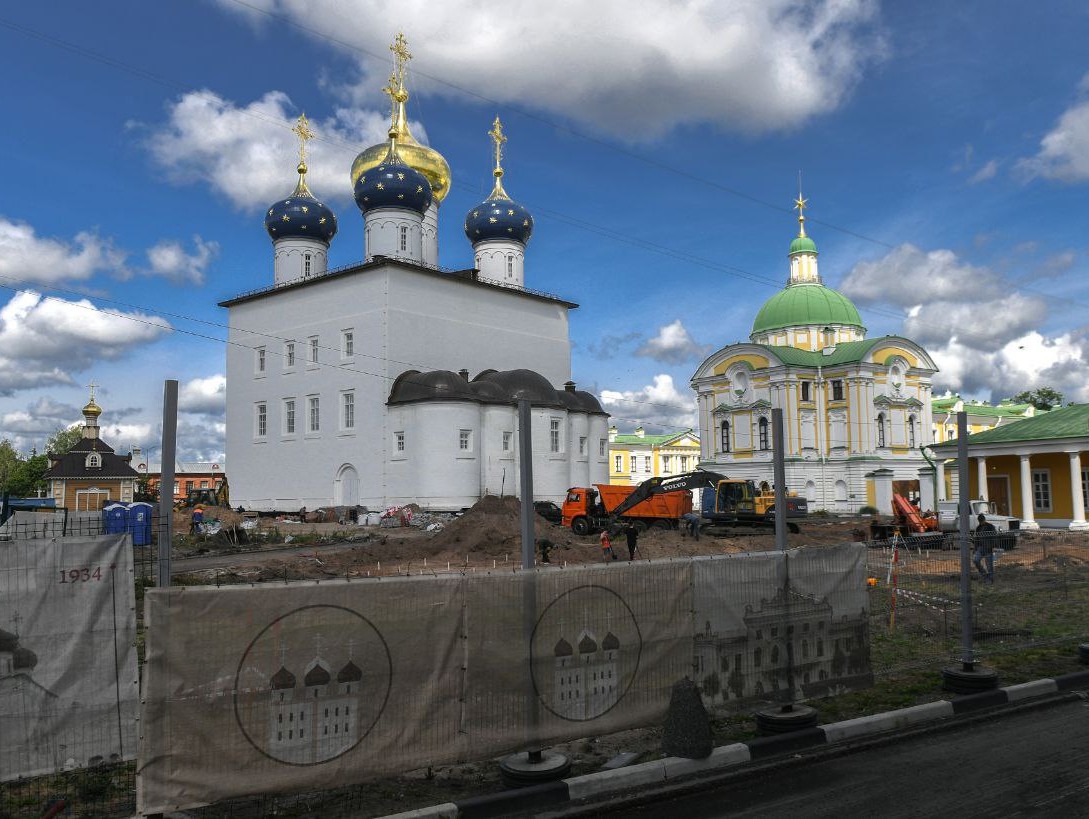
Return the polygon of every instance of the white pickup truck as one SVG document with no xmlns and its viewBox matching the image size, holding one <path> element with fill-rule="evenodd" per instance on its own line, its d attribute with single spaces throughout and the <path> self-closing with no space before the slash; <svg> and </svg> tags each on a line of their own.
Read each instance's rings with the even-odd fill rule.
<svg viewBox="0 0 1089 819">
<path fill-rule="evenodd" d="M 974 531 L 978 523 L 978 514 L 984 514 L 988 522 L 994 525 L 998 533 L 995 546 L 1005 549 L 1015 548 L 1021 529 L 1021 522 L 1020 518 L 996 514 L 993 503 L 982 499 L 970 501 L 969 530 Z M 959 516 L 958 501 L 939 501 L 937 505 L 938 525 L 940 531 L 952 534 L 959 532 Z"/>
</svg>

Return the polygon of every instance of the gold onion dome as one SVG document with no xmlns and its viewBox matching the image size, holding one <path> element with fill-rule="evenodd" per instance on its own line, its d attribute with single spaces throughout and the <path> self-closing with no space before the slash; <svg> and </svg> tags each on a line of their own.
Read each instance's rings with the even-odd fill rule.
<svg viewBox="0 0 1089 819">
<path fill-rule="evenodd" d="M 92 383 L 90 386 L 90 401 L 83 407 L 82 414 L 85 416 L 99 417 L 102 413 L 102 408 L 95 402 L 94 391 L 94 387 L 98 385 Z"/>
<path fill-rule="evenodd" d="M 398 158 L 405 164 L 423 174 L 430 184 L 434 200 L 440 204 L 449 191 L 451 183 L 451 170 L 445 158 L 437 151 L 418 142 L 410 132 L 405 104 L 409 97 L 404 83 L 405 65 L 410 57 L 403 35 L 399 34 L 390 49 L 395 55 L 396 65 L 387 87 L 383 90 L 390 96 L 392 109 L 391 130 L 396 141 Z M 383 164 L 389 150 L 389 141 L 384 141 L 367 148 L 355 157 L 351 170 L 351 182 L 354 189 L 358 179 L 368 171 Z"/>
</svg>

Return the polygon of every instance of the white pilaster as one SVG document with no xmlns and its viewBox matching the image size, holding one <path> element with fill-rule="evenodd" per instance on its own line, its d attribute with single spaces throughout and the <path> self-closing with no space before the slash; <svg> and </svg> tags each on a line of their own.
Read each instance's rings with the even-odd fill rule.
<svg viewBox="0 0 1089 819">
<path fill-rule="evenodd" d="M 439 262 L 438 239 L 438 216 L 439 202 L 433 198 L 431 203 L 424 214 L 422 224 L 422 257 L 424 265 L 438 266 Z"/>
<path fill-rule="evenodd" d="M 1033 493 L 1030 459 L 1029 455 L 1020 455 L 1020 478 L 1022 498 L 1022 529 L 1038 529 L 1039 525 L 1034 518 Z"/>
<path fill-rule="evenodd" d="M 982 456 L 976 457 L 977 467 L 977 485 L 979 498 L 983 500 L 989 500 L 987 486 L 987 479 L 986 458 Z"/>
<path fill-rule="evenodd" d="M 1069 452 L 1069 458 L 1072 495 L 1073 517 L 1069 527 L 1072 530 L 1082 531 L 1089 530 L 1089 524 L 1085 519 L 1085 507 L 1081 483 L 1081 465 L 1079 452 Z"/>
<path fill-rule="evenodd" d="M 939 458 L 935 462 L 936 466 L 937 488 L 937 496 L 936 500 L 946 500 L 946 481 L 944 461 Z"/>
</svg>

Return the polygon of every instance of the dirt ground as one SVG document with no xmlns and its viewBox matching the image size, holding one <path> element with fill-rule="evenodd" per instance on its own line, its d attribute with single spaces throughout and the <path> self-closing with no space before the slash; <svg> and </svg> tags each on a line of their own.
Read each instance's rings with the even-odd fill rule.
<svg viewBox="0 0 1089 819">
<path fill-rule="evenodd" d="M 263 517 L 245 539 L 253 542 L 247 548 L 262 549 L 343 541 L 345 549 L 285 557 L 264 556 L 250 551 L 238 555 L 237 570 L 253 579 L 254 566 L 264 567 L 256 573 L 291 579 L 371 576 L 465 569 L 482 569 L 521 563 L 520 504 L 516 498 L 486 496 L 461 516 L 429 515 L 412 507 L 411 525 L 393 527 L 335 523 L 308 523 Z M 765 529 L 737 528 L 724 537 L 704 529 L 698 542 L 676 529 L 650 528 L 639 535 L 636 559 L 651 559 L 774 549 L 774 533 Z M 535 516 L 535 540 L 550 542 L 549 561 L 553 564 L 584 564 L 602 561 L 599 535 L 577 536 L 569 529 Z M 787 536 L 789 547 L 830 545 L 852 540 L 865 523 L 856 519 L 811 519 L 801 522 L 801 532 Z M 220 519 L 224 532 L 213 538 L 188 538 L 184 547 L 185 553 L 238 551 L 232 531 L 244 518 L 232 510 L 213 507 L 205 510 L 205 517 Z M 614 551 L 620 560 L 628 560 L 626 539 L 620 534 L 613 538 Z M 175 532 L 188 532 L 188 512 L 175 513 Z"/>
</svg>

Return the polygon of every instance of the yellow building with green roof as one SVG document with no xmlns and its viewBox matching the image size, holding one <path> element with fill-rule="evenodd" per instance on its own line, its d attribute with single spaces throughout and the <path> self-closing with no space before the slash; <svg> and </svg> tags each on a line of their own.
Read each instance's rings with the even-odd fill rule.
<svg viewBox="0 0 1089 819">
<path fill-rule="evenodd" d="M 858 310 L 848 297 L 824 285 L 819 272 L 817 246 L 805 229 L 806 199 L 797 198 L 799 230 L 788 251 L 789 273 L 786 286 L 767 300 L 754 319 L 748 342 L 725 346 L 707 357 L 690 379 L 697 398 L 701 451 L 700 466 L 735 477 L 772 481 L 771 409 L 783 409 L 788 489 L 804 494 L 812 508 L 848 513 L 877 502 L 875 471 L 892 478 L 893 490 L 919 498 L 921 504 L 933 506 L 932 480 L 920 481 L 920 472 L 928 465 L 919 448 L 932 442 L 931 383 L 937 367 L 925 349 L 910 339 L 897 336 L 869 338 Z"/>
<path fill-rule="evenodd" d="M 619 434 L 616 427 L 610 427 L 609 432 L 609 483 L 615 485 L 636 485 L 651 477 L 683 473 L 694 470 L 700 458 L 700 440 L 693 430 L 689 429 L 681 432 L 655 435 L 646 433 L 644 427 L 637 427 L 634 434 Z"/>
<path fill-rule="evenodd" d="M 990 500 L 998 513 L 1021 516 L 1021 528 L 1067 528 L 1080 531 L 1089 530 L 1085 512 L 1089 502 L 1089 405 L 1072 405 L 968 435 L 969 476 L 968 497 Z M 945 473 L 956 469 L 955 461 L 944 461 L 957 457 L 957 442 L 953 441 L 932 446 L 939 469 L 939 482 L 945 483 Z"/>
</svg>

